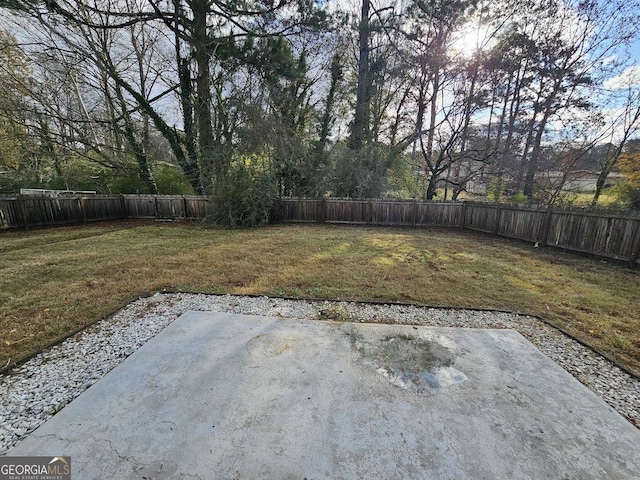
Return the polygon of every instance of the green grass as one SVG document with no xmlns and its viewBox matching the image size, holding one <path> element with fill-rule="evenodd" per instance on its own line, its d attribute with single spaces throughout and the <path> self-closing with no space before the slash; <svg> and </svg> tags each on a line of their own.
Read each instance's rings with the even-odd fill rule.
<svg viewBox="0 0 640 480">
<path fill-rule="evenodd" d="M 243 231 L 211 230 L 195 225 L 171 224 L 110 223 L 85 226 L 0 234 L 0 365 L 11 364 L 68 333 L 118 309 L 142 294 L 165 289 L 194 292 L 265 295 L 353 300 L 397 301 L 434 305 L 504 309 L 534 313 L 562 327 L 606 353 L 634 371 L 640 372 L 640 275 L 638 271 L 550 249 L 536 249 L 531 245 L 457 230 L 364 228 L 311 225 L 283 225 Z"/>
</svg>

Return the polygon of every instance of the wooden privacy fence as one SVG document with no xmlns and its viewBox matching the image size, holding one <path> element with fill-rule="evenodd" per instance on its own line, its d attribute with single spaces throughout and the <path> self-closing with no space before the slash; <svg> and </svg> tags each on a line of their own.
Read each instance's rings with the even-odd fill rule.
<svg viewBox="0 0 640 480">
<path fill-rule="evenodd" d="M 323 199 L 285 198 L 282 202 L 282 213 L 284 222 L 307 222 L 341 224 L 402 226 L 415 227 L 438 226 L 463 228 L 536 243 L 627 262 L 635 266 L 640 261 L 640 217 L 563 210 L 545 207 L 517 206 L 484 203 L 454 202 L 447 203 L 386 200 L 358 200 L 329 198 Z"/>
<path fill-rule="evenodd" d="M 305 222 L 341 224 L 423 227 L 434 226 L 464 228 L 565 249 L 628 262 L 635 266 L 640 260 L 640 217 L 571 211 L 542 207 L 520 206 L 465 202 L 438 202 L 374 200 L 282 198 L 281 203 L 282 219 L 286 222 Z M 98 195 L 56 198 L 20 196 L 0 198 L 0 230 L 83 223 L 94 221 L 129 218 L 138 219 L 204 219 L 208 197 L 198 196 L 126 195 Z"/>
<path fill-rule="evenodd" d="M 60 197 L 56 198 L 24 196 L 0 198 L 0 229 L 23 228 L 83 223 L 95 221 L 130 218 L 141 219 L 204 219 L 207 198 L 200 196 L 121 195 L 97 195 L 74 197 Z"/>
<path fill-rule="evenodd" d="M 206 205 L 208 201 L 208 197 L 200 196 L 177 196 L 145 195 L 122 195 L 124 212 L 127 218 L 144 219 L 184 219 L 193 220 L 206 218 Z"/>
<path fill-rule="evenodd" d="M 293 198 L 283 198 L 281 202 L 282 206 L 282 217 L 285 222 L 325 223 L 367 225 L 408 226 L 418 227 L 431 226 L 460 226 L 462 219 L 460 207 L 464 204 L 455 202 L 445 203 L 387 200 L 358 200 L 331 198 L 319 199 Z"/>
</svg>

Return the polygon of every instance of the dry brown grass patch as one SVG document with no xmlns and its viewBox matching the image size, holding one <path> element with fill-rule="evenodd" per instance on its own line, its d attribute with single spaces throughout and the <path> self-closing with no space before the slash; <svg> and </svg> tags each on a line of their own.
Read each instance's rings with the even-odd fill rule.
<svg viewBox="0 0 640 480">
<path fill-rule="evenodd" d="M 0 363 L 15 362 L 46 344 L 121 307 L 139 295 L 163 289 L 199 292 L 408 302 L 424 304 L 526 311 L 542 316 L 602 350 L 633 370 L 640 371 L 640 330 L 638 310 L 640 276 L 637 271 L 557 251 L 458 230 L 363 228 L 311 225 L 283 225 L 243 231 L 209 230 L 197 225 L 117 223 L 1 234 L 0 243 Z"/>
</svg>

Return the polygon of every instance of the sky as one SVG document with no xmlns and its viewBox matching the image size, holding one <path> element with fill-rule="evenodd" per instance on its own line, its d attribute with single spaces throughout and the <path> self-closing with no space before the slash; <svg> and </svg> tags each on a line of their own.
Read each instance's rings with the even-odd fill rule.
<svg viewBox="0 0 640 480">
<path fill-rule="evenodd" d="M 630 66 L 626 68 L 621 77 L 623 84 L 628 86 L 630 81 L 636 86 L 640 86 L 640 38 L 637 38 L 632 44 L 629 49 L 630 59 Z"/>
<path fill-rule="evenodd" d="M 627 52 L 628 58 L 622 57 L 618 60 L 625 61 L 618 74 L 609 79 L 604 81 L 603 86 L 606 89 L 614 91 L 627 91 L 628 93 L 630 87 L 640 87 L 640 38 L 630 45 Z"/>
</svg>

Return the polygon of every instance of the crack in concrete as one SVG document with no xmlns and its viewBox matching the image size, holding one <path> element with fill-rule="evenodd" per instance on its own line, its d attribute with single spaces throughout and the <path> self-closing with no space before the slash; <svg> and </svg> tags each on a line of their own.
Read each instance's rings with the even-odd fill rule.
<svg viewBox="0 0 640 480">
<path fill-rule="evenodd" d="M 149 463 L 144 463 L 137 459 L 133 456 L 128 456 L 118 452 L 116 448 L 113 444 L 111 440 L 107 439 L 95 439 L 96 442 L 106 442 L 113 453 L 115 453 L 118 458 L 132 465 L 132 467 L 135 474 L 141 467 L 152 465 Z"/>
</svg>

